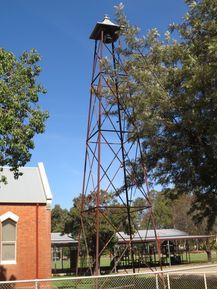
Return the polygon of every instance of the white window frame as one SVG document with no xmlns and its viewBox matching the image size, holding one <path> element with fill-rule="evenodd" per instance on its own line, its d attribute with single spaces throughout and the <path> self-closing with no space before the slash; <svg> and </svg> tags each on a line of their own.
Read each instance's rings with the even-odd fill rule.
<svg viewBox="0 0 217 289">
<path fill-rule="evenodd" d="M 17 225 L 19 218 L 18 216 L 11 212 L 8 212 L 0 216 L 1 228 L 1 240 L 0 238 L 1 246 L 0 263 L 0 264 L 4 265 L 5 264 L 16 264 L 17 254 Z M 16 240 L 14 241 L 2 241 L 2 223 L 9 219 L 15 222 L 16 224 L 16 233 L 15 231 L 16 236 Z M 13 260 L 2 260 L 3 244 L 3 243 L 10 244 L 15 244 L 15 259 Z"/>
</svg>

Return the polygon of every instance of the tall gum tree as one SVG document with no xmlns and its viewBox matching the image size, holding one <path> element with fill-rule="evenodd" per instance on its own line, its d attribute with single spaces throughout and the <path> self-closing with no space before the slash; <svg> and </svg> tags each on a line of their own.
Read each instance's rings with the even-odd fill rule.
<svg viewBox="0 0 217 289">
<path fill-rule="evenodd" d="M 139 27 L 130 25 L 125 15 L 122 3 L 116 7 L 116 15 L 117 21 L 122 27 L 121 31 L 122 45 L 117 48 L 123 61 L 123 65 L 117 68 L 128 75 L 128 83 L 126 87 L 120 78 L 120 93 L 127 108 L 132 112 L 128 120 L 129 126 L 133 132 L 129 136 L 129 141 L 141 137 L 143 144 L 144 159 L 149 173 L 149 179 L 161 185 L 171 196 L 189 193 L 195 196 L 192 208 L 196 212 L 195 221 L 200 222 L 204 217 L 208 220 L 207 227 L 208 232 L 215 223 L 217 207 L 217 172 L 216 168 L 217 160 L 217 32 L 217 0 L 186 0 L 188 11 L 181 24 L 172 24 L 162 38 L 156 29 L 151 29 L 146 36 L 142 36 Z M 130 97 L 125 96 L 127 91 Z"/>
</svg>

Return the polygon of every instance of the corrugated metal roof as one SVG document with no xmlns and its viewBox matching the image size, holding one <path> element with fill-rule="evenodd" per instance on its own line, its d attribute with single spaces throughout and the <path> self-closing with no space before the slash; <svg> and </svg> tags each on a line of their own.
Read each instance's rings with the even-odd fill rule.
<svg viewBox="0 0 217 289">
<path fill-rule="evenodd" d="M 41 162 L 38 167 L 24 167 L 19 169 L 19 171 L 24 174 L 17 179 L 14 179 L 13 171 L 11 173 L 10 168 L 3 168 L 3 172 L 0 173 L 5 176 L 6 176 L 7 180 L 7 184 L 0 183 L 0 203 L 45 203 L 51 202 L 52 197 L 45 173 L 39 169 L 44 168 Z"/>
<path fill-rule="evenodd" d="M 156 232 L 157 237 L 162 240 L 171 239 L 178 239 L 189 236 L 187 233 L 176 229 L 157 229 Z M 137 241 L 141 240 L 152 241 L 156 239 L 155 236 L 155 231 L 153 230 L 138 230 L 133 236 L 133 241 Z M 119 232 L 117 235 L 119 242 L 124 241 L 129 241 L 130 238 L 129 235 L 128 235 L 123 232 Z"/>
<path fill-rule="evenodd" d="M 77 241 L 76 241 L 69 236 L 68 234 L 56 233 L 51 233 L 51 243 L 54 244 L 68 244 L 77 243 Z"/>
</svg>

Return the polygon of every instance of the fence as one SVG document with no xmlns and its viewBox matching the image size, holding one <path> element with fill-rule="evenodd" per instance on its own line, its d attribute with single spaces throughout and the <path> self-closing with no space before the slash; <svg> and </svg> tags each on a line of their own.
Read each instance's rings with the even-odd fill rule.
<svg viewBox="0 0 217 289">
<path fill-rule="evenodd" d="M 85 277 L 76 277 L 62 278 L 44 279 L 16 281 L 4 281 L 0 282 L 0 289 L 145 289 L 185 289 L 189 288 L 196 289 L 217 289 L 217 265 L 211 265 L 209 266 L 199 266 L 191 268 L 185 268 L 170 270 L 137 273 L 131 274 L 121 274 Z M 194 271 L 199 269 L 201 272 Z"/>
</svg>

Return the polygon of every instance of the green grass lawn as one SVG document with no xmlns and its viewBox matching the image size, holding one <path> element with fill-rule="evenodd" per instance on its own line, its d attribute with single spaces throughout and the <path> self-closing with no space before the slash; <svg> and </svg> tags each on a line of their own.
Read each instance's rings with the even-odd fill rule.
<svg viewBox="0 0 217 289">
<path fill-rule="evenodd" d="M 64 268 L 65 269 L 70 268 L 70 261 L 68 260 L 63 260 L 63 264 L 61 260 L 56 260 L 58 261 L 53 261 L 52 264 L 52 268 L 55 269 L 55 268 L 58 269 Z M 100 266 L 110 266 L 110 257 L 108 256 L 102 256 L 100 262 Z"/>
<path fill-rule="evenodd" d="M 190 253 L 190 262 L 195 263 L 204 263 L 208 262 L 207 253 L 205 252 L 201 252 L 197 253 Z M 212 262 L 217 262 L 217 256 L 215 251 L 213 251 L 212 254 Z"/>
<path fill-rule="evenodd" d="M 59 269 L 63 268 L 65 269 L 70 268 L 70 261 L 68 260 L 63 260 L 63 262 L 60 260 L 56 260 L 58 261 L 53 261 L 52 264 L 52 268 Z"/>
<path fill-rule="evenodd" d="M 190 253 L 190 263 L 194 263 L 192 264 L 199 263 L 204 263 L 208 262 L 207 256 L 206 252 L 201 252 L 197 253 Z M 62 269 L 60 268 L 69 269 L 70 267 L 70 261 L 68 260 L 63 260 L 63 262 L 60 260 L 56 260 L 58 261 L 53 261 L 52 266 L 53 269 Z M 100 266 L 103 267 L 110 266 L 110 257 L 108 256 L 102 256 L 100 262 Z M 212 262 L 217 262 L 217 256 L 216 252 L 213 251 L 212 254 Z M 187 256 L 183 255 L 183 261 L 186 261 L 186 257 Z"/>
</svg>

